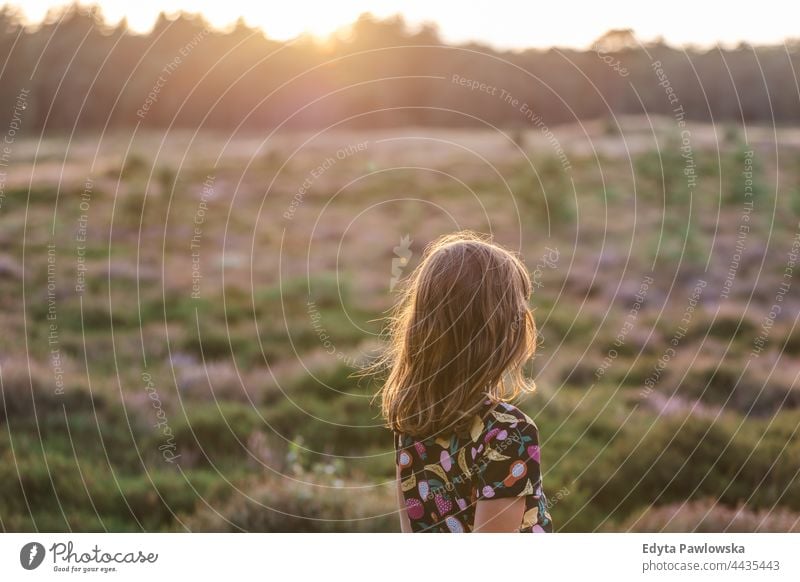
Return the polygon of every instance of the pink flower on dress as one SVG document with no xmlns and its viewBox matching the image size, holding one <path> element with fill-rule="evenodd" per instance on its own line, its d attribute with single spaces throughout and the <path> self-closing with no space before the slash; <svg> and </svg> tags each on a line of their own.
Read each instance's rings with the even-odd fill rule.
<svg viewBox="0 0 800 582">
<path fill-rule="evenodd" d="M 487 443 L 494 438 L 500 432 L 500 428 L 493 428 L 486 434 L 484 438 L 484 442 Z"/>
<path fill-rule="evenodd" d="M 482 493 L 484 497 L 489 498 L 494 497 L 495 493 L 493 488 L 492 487 L 487 485 L 482 489 Z"/>
<path fill-rule="evenodd" d="M 442 450 L 440 457 L 440 463 L 446 472 L 451 470 L 452 464 L 452 460 L 450 456 L 446 450 Z"/>
<path fill-rule="evenodd" d="M 421 518 L 424 514 L 424 508 L 421 502 L 415 498 L 411 498 L 406 500 L 406 507 L 409 518 L 416 520 Z"/>
<path fill-rule="evenodd" d="M 529 457 L 537 462 L 540 462 L 540 447 L 537 445 L 529 445 L 527 448 L 527 452 Z"/>
<path fill-rule="evenodd" d="M 452 503 L 449 499 L 444 497 L 441 495 L 435 495 L 435 503 L 440 514 L 444 515 L 448 513 L 452 510 Z"/>
</svg>

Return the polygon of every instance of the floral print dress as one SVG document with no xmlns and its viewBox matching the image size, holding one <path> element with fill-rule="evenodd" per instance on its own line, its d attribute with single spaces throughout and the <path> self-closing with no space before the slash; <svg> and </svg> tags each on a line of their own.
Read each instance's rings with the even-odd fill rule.
<svg viewBox="0 0 800 582">
<path fill-rule="evenodd" d="M 473 529 L 476 501 L 506 497 L 525 497 L 525 509 L 519 532 L 552 532 L 553 528 L 546 498 L 542 489 L 538 429 L 529 417 L 513 405 L 486 400 L 473 419 L 469 436 L 418 440 L 404 434 L 395 434 L 396 460 L 400 470 L 400 483 L 409 520 L 414 532 L 469 532 Z"/>
</svg>

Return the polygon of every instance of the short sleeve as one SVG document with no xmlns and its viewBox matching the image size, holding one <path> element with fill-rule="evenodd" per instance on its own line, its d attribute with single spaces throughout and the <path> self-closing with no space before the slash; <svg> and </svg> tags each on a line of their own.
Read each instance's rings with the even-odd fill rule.
<svg viewBox="0 0 800 582">
<path fill-rule="evenodd" d="M 541 489 L 540 454 L 538 430 L 532 420 L 516 408 L 510 406 L 490 412 L 481 444 L 483 447 L 478 464 L 478 478 L 476 482 L 476 499 L 484 499 L 537 495 Z"/>
<path fill-rule="evenodd" d="M 395 462 L 400 471 L 401 475 L 408 476 L 409 473 L 412 473 L 413 461 L 412 456 L 406 448 L 405 448 L 408 444 L 405 437 L 400 433 L 394 433 Z"/>
</svg>

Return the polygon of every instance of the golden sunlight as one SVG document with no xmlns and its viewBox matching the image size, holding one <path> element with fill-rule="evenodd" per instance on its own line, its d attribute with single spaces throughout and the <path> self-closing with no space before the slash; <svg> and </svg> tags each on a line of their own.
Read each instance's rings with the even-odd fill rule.
<svg viewBox="0 0 800 582">
<path fill-rule="evenodd" d="M 463 2 L 418 0 L 341 0 L 337 3 L 302 0 L 284 3 L 229 0 L 222 2 L 211 0 L 141 0 L 135 3 L 118 0 L 99 0 L 80 4 L 99 4 L 106 19 L 112 23 L 127 17 L 129 27 L 138 32 L 148 32 L 160 12 L 172 14 L 182 11 L 202 14 L 213 27 L 226 28 L 242 17 L 247 25 L 262 28 L 270 39 L 287 40 L 306 33 L 321 39 L 356 20 L 361 13 L 368 12 L 380 18 L 400 13 L 413 26 L 431 21 L 439 27 L 442 38 L 450 43 L 479 42 L 500 48 L 559 47 L 585 48 L 607 30 L 615 28 L 632 28 L 641 41 L 651 41 L 660 37 L 670 44 L 708 46 L 719 44 L 733 46 L 742 41 L 758 44 L 775 44 L 798 35 L 794 25 L 800 18 L 800 3 L 761 2 L 759 10 L 749 10 L 746 2 L 735 0 L 725 4 L 723 18 L 718 4 L 677 0 L 658 8 L 655 18 L 651 4 L 629 0 L 611 0 L 602 4 L 571 0 L 554 3 L 533 3 L 498 0 L 492 3 L 491 10 L 465 10 Z M 64 0 L 28 0 L 16 4 L 29 22 L 40 22 L 50 9 L 64 5 Z"/>
</svg>

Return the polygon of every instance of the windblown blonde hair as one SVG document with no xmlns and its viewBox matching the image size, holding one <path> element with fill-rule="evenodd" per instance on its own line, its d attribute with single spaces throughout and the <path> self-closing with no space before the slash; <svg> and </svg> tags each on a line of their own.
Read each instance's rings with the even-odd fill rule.
<svg viewBox="0 0 800 582">
<path fill-rule="evenodd" d="M 535 385 L 523 376 L 522 367 L 535 352 L 537 335 L 534 319 L 528 304 L 532 286 L 528 272 L 519 258 L 485 237 L 468 231 L 440 237 L 427 247 L 421 262 L 405 286 L 402 296 L 389 320 L 389 347 L 381 363 L 389 369 L 388 377 L 380 392 L 382 413 L 389 427 L 397 432 L 423 438 L 468 430 L 472 417 L 487 397 L 494 401 L 510 401 L 523 390 L 532 391 Z"/>
</svg>

